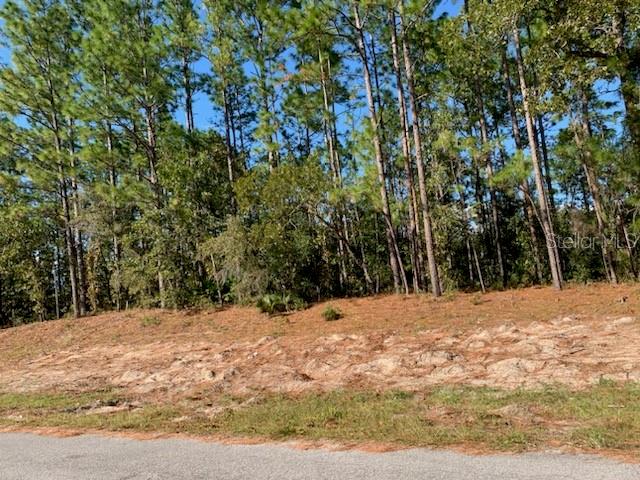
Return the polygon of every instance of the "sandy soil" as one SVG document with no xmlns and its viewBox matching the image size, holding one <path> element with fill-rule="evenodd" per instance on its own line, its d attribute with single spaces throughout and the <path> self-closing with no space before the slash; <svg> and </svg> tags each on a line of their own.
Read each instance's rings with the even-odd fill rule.
<svg viewBox="0 0 640 480">
<path fill-rule="evenodd" d="M 320 316 L 327 302 L 286 316 L 268 317 L 251 308 L 235 307 L 218 311 L 182 311 L 140 310 L 105 314 L 79 320 L 63 320 L 30 325 L 0 331 L 0 390 L 12 391 L 63 390 L 89 390 L 112 386 L 153 399 L 201 398 L 220 393 L 249 394 L 261 391 L 296 392 L 342 388 L 364 388 L 417 390 L 436 384 L 485 385 L 510 388 L 555 383 L 581 388 L 602 378 L 640 381 L 640 285 L 594 285 L 571 287 L 561 293 L 545 287 L 485 294 L 460 294 L 437 300 L 424 296 L 386 296 L 328 301 L 344 313 L 344 318 L 328 323 Z"/>
</svg>

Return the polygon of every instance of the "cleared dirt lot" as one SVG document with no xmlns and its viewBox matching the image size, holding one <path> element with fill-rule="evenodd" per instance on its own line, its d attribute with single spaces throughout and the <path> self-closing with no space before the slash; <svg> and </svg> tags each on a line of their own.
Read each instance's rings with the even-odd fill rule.
<svg viewBox="0 0 640 480">
<path fill-rule="evenodd" d="M 140 310 L 106 314 L 79 320 L 63 320 L 36 324 L 0 331 L 0 390 L 19 392 L 56 390 L 87 391 L 112 387 L 154 400 L 194 399 L 222 393 L 245 395 L 261 392 L 292 393 L 333 390 L 338 388 L 417 391 L 433 385 L 454 384 L 509 388 L 557 383 L 580 389 L 603 379 L 640 381 L 640 323 L 636 316 L 640 308 L 640 288 L 636 285 L 573 286 L 560 293 L 546 287 L 485 294 L 458 294 L 435 300 L 428 296 L 384 296 L 327 302 L 343 311 L 344 318 L 329 323 L 320 316 L 327 303 L 320 303 L 304 311 L 275 317 L 259 314 L 256 309 L 235 307 L 217 311 L 181 311 Z"/>
</svg>

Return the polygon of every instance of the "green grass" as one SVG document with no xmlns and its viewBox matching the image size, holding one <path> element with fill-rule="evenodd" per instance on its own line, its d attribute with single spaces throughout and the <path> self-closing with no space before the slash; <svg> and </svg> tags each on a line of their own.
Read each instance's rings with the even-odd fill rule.
<svg viewBox="0 0 640 480">
<path fill-rule="evenodd" d="M 73 394 L 69 393 L 0 393 L 0 416 L 4 414 L 17 412 L 32 413 L 45 413 L 51 411 L 55 411 L 75 409 L 81 409 L 98 403 L 104 405 L 113 404 L 118 402 L 118 397 L 116 393 L 109 390 L 93 392 Z"/>
<path fill-rule="evenodd" d="M 507 391 L 486 388 L 442 387 L 414 394 L 405 392 L 338 391 L 298 396 L 267 395 L 250 402 L 240 398 L 221 397 L 209 400 L 222 407 L 221 412 L 210 418 L 201 413 L 205 403 L 187 402 L 168 405 L 143 405 L 138 409 L 102 414 L 93 413 L 85 406 L 115 404 L 125 400 L 112 391 L 86 394 L 0 394 L 0 426 L 50 426 L 117 431 L 161 432 L 260 438 L 282 440 L 294 439 L 327 440 L 350 443 L 375 442 L 405 446 L 442 447 L 456 445 L 470 445 L 495 451 L 521 451 L 560 445 L 576 447 L 584 450 L 607 449 L 636 453 L 640 452 L 640 385 L 636 383 L 619 384 L 603 382 L 586 390 L 573 391 L 555 385 L 540 389 Z"/>
</svg>

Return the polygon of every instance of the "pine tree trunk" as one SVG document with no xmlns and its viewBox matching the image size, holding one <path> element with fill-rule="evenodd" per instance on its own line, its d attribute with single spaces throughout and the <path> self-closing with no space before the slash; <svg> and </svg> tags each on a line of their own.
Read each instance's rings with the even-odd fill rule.
<svg viewBox="0 0 640 480">
<path fill-rule="evenodd" d="M 75 245 L 75 241 L 71 224 L 71 217 L 68 198 L 68 193 L 62 165 L 59 165 L 59 185 L 62 208 L 66 248 L 67 252 L 67 259 L 69 270 L 69 276 L 71 292 L 72 307 L 73 313 L 75 318 L 79 318 L 81 314 L 79 295 L 77 271 L 77 255 Z"/>
<path fill-rule="evenodd" d="M 113 231 L 112 242 L 114 261 L 114 283 L 116 306 L 117 311 L 121 311 L 121 305 L 122 283 L 120 268 L 121 253 L 120 250 L 120 243 L 115 229 L 118 219 L 117 209 L 114 203 L 111 209 L 111 218 Z M 111 163 L 109 171 L 109 183 L 112 189 L 115 191 L 117 184 L 117 174 L 115 164 L 113 157 L 113 137 L 111 124 L 107 122 L 107 149 Z"/>
<path fill-rule="evenodd" d="M 334 130 L 335 126 L 334 124 L 333 111 L 331 106 L 334 102 L 332 97 L 330 100 L 329 91 L 327 85 L 328 81 L 324 66 L 324 60 L 320 48 L 318 51 L 318 61 L 320 68 L 320 81 L 323 98 L 323 128 L 325 139 L 325 145 L 327 149 L 329 158 L 329 165 L 332 173 L 334 186 L 337 188 L 342 188 L 341 164 L 339 154 L 337 150 L 337 136 Z M 338 251 L 339 277 L 341 286 L 345 287 L 348 280 L 348 275 L 345 256 L 345 241 L 347 241 L 348 232 L 344 210 L 342 203 L 336 208 L 338 220 L 337 224 L 340 231 L 338 238 Z M 327 68 L 329 71 L 329 59 L 327 59 Z"/>
<path fill-rule="evenodd" d="M 518 28 L 514 27 L 512 34 L 513 34 L 520 87 L 522 96 L 523 107 L 527 132 L 529 139 L 530 149 L 536 184 L 540 214 L 540 218 L 545 236 L 546 243 L 553 283 L 554 287 L 558 289 L 562 289 L 563 283 L 562 273 L 557 245 L 553 225 L 550 214 L 548 200 L 541 168 L 538 156 L 538 151 L 534 128 L 533 117 L 529 102 L 529 92 L 525 77 L 525 73 L 520 44 L 520 36 Z"/>
<path fill-rule="evenodd" d="M 145 94 L 144 103 L 144 111 L 145 115 L 147 148 L 146 150 L 149 167 L 150 177 L 150 182 L 155 194 L 156 200 L 156 206 L 159 210 L 162 206 L 162 194 L 157 173 L 157 149 L 156 130 L 154 114 L 154 107 Z M 165 308 L 166 302 L 165 285 L 161 262 L 158 258 L 157 265 L 158 270 L 157 275 L 157 283 L 160 302 L 160 308 Z M 143 67 L 143 78 L 148 82 L 148 72 L 145 64 Z"/>
<path fill-rule="evenodd" d="M 467 252 L 469 276 L 471 283 L 474 284 L 475 282 L 473 271 L 475 266 L 482 293 L 486 293 L 486 289 L 484 279 L 479 260 L 476 247 L 469 229 L 471 222 L 467 205 L 466 195 L 462 178 L 458 166 L 454 163 L 452 163 L 452 170 L 455 183 L 461 186 L 460 194 L 458 202 L 464 217 L 465 226 L 464 231 L 465 241 Z"/>
<path fill-rule="evenodd" d="M 54 247 L 54 259 L 53 276 L 55 307 L 56 319 L 61 318 L 60 299 L 60 289 L 61 291 L 60 278 L 59 263 L 60 263 L 58 243 L 58 238 L 57 238 Z M 58 233 L 56 231 L 56 237 L 57 237 Z"/>
<path fill-rule="evenodd" d="M 422 147 L 419 120 L 419 115 L 413 79 L 413 67 L 404 33 L 403 10 L 403 0 L 399 4 L 400 12 L 399 19 L 400 29 L 402 33 L 400 40 L 402 48 L 406 79 L 408 90 L 409 105 L 412 116 L 412 127 L 414 143 L 414 152 L 418 176 L 418 181 L 423 224 L 423 232 L 425 239 L 425 243 L 430 277 L 431 289 L 434 296 L 439 297 L 442 293 L 435 251 L 435 244 L 433 236 L 426 185 L 426 179 L 422 155 Z"/>
<path fill-rule="evenodd" d="M 78 186 L 76 174 L 76 163 L 74 141 L 73 122 L 70 118 L 68 121 L 69 133 L 69 143 L 68 148 L 70 161 L 70 165 L 72 172 L 71 179 L 71 200 L 74 226 L 73 231 L 77 261 L 78 294 L 79 298 L 80 315 L 85 316 L 87 309 L 86 304 L 87 294 L 86 268 L 84 250 L 84 244 L 82 232 L 78 224 L 80 217 L 80 202 Z"/>
<path fill-rule="evenodd" d="M 114 277 L 115 303 L 117 312 L 121 310 L 122 278 L 121 280 L 120 263 L 121 258 L 120 247 L 120 243 L 115 229 L 118 219 L 118 214 L 115 202 L 111 204 L 111 218 L 113 234 L 112 237 L 112 243 L 114 263 Z M 109 163 L 109 184 L 112 190 L 114 196 L 117 185 L 117 176 L 116 165 L 114 155 L 114 147 L 113 126 L 108 119 L 105 123 L 106 137 L 106 144 Z M 106 95 L 110 94 L 107 76 L 106 68 L 103 64 L 102 71 L 102 84 Z"/>
<path fill-rule="evenodd" d="M 74 317 L 77 318 L 81 316 L 81 311 L 78 285 L 76 244 L 73 232 L 69 202 L 66 176 L 64 170 L 62 158 L 58 158 L 57 162 L 58 166 L 58 185 L 61 202 L 65 237 L 71 294 L 71 301 Z M 60 123 L 59 123 L 57 106 L 55 102 L 55 93 L 51 79 L 47 77 L 51 106 L 51 124 L 54 137 L 54 145 L 56 153 L 59 157 L 63 157 L 63 150 L 62 141 L 60 135 Z"/>
<path fill-rule="evenodd" d="M 182 55 L 182 66 L 183 87 L 185 95 L 185 106 L 186 128 L 187 132 L 192 133 L 195 127 L 194 123 L 193 104 L 193 89 L 191 83 L 191 72 L 186 53 Z"/>
<path fill-rule="evenodd" d="M 555 215 L 556 210 L 554 190 L 551 177 L 551 173 L 548 155 L 548 149 L 546 139 L 546 135 L 543 117 L 542 115 L 536 115 L 537 126 L 533 125 L 536 132 L 536 138 L 539 138 L 540 144 L 540 151 L 542 160 L 543 172 L 548 193 L 550 210 L 551 214 Z"/>
<path fill-rule="evenodd" d="M 618 283 L 617 275 L 614 266 L 614 255 L 609 245 L 609 239 L 607 233 L 609 228 L 608 216 L 603 205 L 602 197 L 599 184 L 595 170 L 593 156 L 589 145 L 588 144 L 592 136 L 592 131 L 589 116 L 588 98 L 585 92 L 581 90 L 580 95 L 580 104 L 581 108 L 580 121 L 580 126 L 576 125 L 574 129 L 574 136 L 577 147 L 581 150 L 582 165 L 594 206 L 598 231 L 602 245 L 601 245 L 604 269 L 610 283 L 614 284 Z"/>
<path fill-rule="evenodd" d="M 393 10 L 388 10 L 389 22 L 391 34 L 391 48 L 393 60 L 393 68 L 396 79 L 396 88 L 398 100 L 400 124 L 402 139 L 402 151 L 405 173 L 405 179 L 408 198 L 409 215 L 408 236 L 412 269 L 413 288 L 415 292 L 420 291 L 420 280 L 419 276 L 420 270 L 418 262 L 418 244 L 416 234 L 416 227 L 417 219 L 414 207 L 416 203 L 414 195 L 415 191 L 413 183 L 413 169 L 411 163 L 411 150 L 403 80 L 399 60 L 396 24 L 396 18 Z"/>
<path fill-rule="evenodd" d="M 538 145 L 539 158 L 542 158 L 542 170 L 548 194 L 549 207 L 551 216 L 554 217 L 556 210 L 554 194 L 554 190 L 551 177 L 551 172 L 549 163 L 545 129 L 542 114 L 535 114 L 534 128 L 534 132 Z M 532 83 L 530 90 L 537 93 L 539 85 L 536 69 L 532 66 L 531 70 L 532 76 Z M 534 42 L 529 23 L 526 26 L 527 37 L 530 42 Z"/>
<path fill-rule="evenodd" d="M 485 159 L 485 169 L 487 177 L 490 200 L 492 224 L 493 228 L 493 234 L 500 281 L 500 285 L 504 287 L 505 283 L 506 275 L 503 258 L 503 252 L 500 231 L 500 223 L 497 198 L 495 188 L 493 185 L 493 176 L 494 174 L 491 155 L 487 153 Z M 489 143 L 488 130 L 486 122 L 486 117 L 483 98 L 479 86 L 477 86 L 477 99 L 479 111 L 479 119 L 482 144 L 486 147 Z"/>
<path fill-rule="evenodd" d="M 388 149 L 388 130 L 385 126 L 384 111 L 384 106 L 381 94 L 382 89 L 380 83 L 376 44 L 374 36 L 369 32 L 369 40 L 371 56 L 371 66 L 373 75 L 375 99 L 378 115 L 378 131 L 382 148 L 383 158 L 388 160 L 390 156 Z M 398 198 L 398 191 L 397 176 L 393 172 L 389 173 L 388 170 L 393 166 L 392 162 L 385 162 L 386 177 L 388 184 L 388 193 L 390 197 L 395 200 Z M 408 294 L 408 284 L 406 280 L 406 275 L 403 268 L 403 286 Z M 398 263 L 402 266 L 402 259 L 399 249 L 397 252 Z M 395 231 L 396 238 L 403 233 L 399 226 Z M 398 239 L 396 243 L 401 242 Z"/>
<path fill-rule="evenodd" d="M 379 185 L 386 236 L 389 253 L 390 263 L 394 284 L 394 288 L 398 293 L 402 287 L 408 294 L 408 286 L 403 266 L 399 260 L 400 256 L 394 227 L 391 215 L 387 189 L 387 182 L 382 148 L 378 126 L 378 122 L 372 84 L 362 26 L 360 19 L 358 4 L 354 2 L 353 7 L 354 17 L 358 38 L 357 37 L 358 48 L 363 67 L 363 76 L 372 130 Z"/>
<path fill-rule="evenodd" d="M 227 166 L 227 172 L 229 184 L 233 192 L 234 178 L 234 153 L 231 138 L 231 111 L 229 103 L 226 83 L 225 81 L 222 89 L 223 103 L 223 110 L 225 130 L 225 142 Z M 231 196 L 232 207 L 235 208 L 235 203 L 233 193 Z"/>
<path fill-rule="evenodd" d="M 258 68 L 258 77 L 259 87 L 262 104 L 262 108 L 265 114 L 271 114 L 269 88 L 268 90 L 267 79 L 270 73 L 268 61 L 265 59 L 266 55 L 262 48 L 265 43 L 265 39 L 263 34 L 264 28 L 261 21 L 258 20 L 258 33 L 257 42 L 261 58 Z M 275 143 L 274 138 L 270 132 L 265 139 L 267 144 L 267 158 L 270 171 L 273 171 L 278 165 L 279 161 L 277 152 L 275 149 Z"/>
<path fill-rule="evenodd" d="M 523 195 L 523 212 L 525 221 L 529 234 L 532 251 L 534 258 L 534 263 L 536 278 L 540 284 L 543 278 L 541 257 L 538 246 L 538 240 L 534 223 L 535 213 L 534 214 L 535 205 L 532 200 L 529 183 L 526 178 L 522 181 L 521 188 Z M 505 86 L 511 121 L 512 133 L 517 152 L 521 152 L 523 149 L 522 141 L 513 94 L 508 62 L 505 48 L 501 49 L 503 70 L 503 79 Z"/>
</svg>

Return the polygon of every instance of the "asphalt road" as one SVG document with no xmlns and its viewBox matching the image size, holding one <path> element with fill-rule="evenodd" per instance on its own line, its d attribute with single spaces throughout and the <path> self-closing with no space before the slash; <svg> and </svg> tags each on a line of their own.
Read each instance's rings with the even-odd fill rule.
<svg viewBox="0 0 640 480">
<path fill-rule="evenodd" d="M 640 480 L 640 465 L 629 465 L 596 457 L 579 455 L 545 454 L 470 456 L 445 451 L 411 450 L 389 453 L 368 453 L 352 451 L 334 452 L 320 450 L 304 451 L 280 445 L 225 445 L 188 440 L 169 439 L 144 441 L 87 435 L 68 438 L 56 438 L 25 434 L 0 434 L 0 480 L 185 480 L 190 479 L 225 480 L 252 480 L 263 479 L 286 480 L 300 479 L 311 480 L 345 480 L 364 479 L 368 480 L 401 479 L 458 480 L 513 479 Z"/>
</svg>

